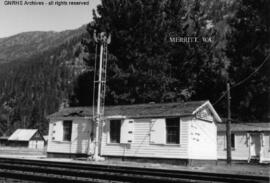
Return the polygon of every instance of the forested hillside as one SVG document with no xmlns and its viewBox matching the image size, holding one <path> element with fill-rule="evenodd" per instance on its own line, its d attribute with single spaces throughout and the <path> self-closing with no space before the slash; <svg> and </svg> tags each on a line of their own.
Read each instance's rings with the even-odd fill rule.
<svg viewBox="0 0 270 183">
<path fill-rule="evenodd" d="M 20 59 L 20 60 L 28 58 L 34 55 L 37 55 L 49 49 L 55 48 L 66 42 L 70 40 L 74 37 L 79 36 L 83 33 L 85 32 L 85 26 L 83 26 L 79 28 L 74 30 L 69 30 L 61 32 L 52 32 L 54 31 L 46 32 L 37 31 L 33 32 L 28 32 L 22 33 L 9 37 L 0 39 L 0 64 L 2 63 L 6 63 L 12 61 L 16 59 Z"/>
<path fill-rule="evenodd" d="M 0 52 L 3 60 L 0 64 L 0 129 L 7 134 L 11 133 L 17 128 L 39 128 L 42 132 L 46 132 L 48 127 L 46 116 L 58 110 L 61 103 L 71 97 L 73 84 L 77 77 L 83 70 L 83 60 L 79 56 L 75 57 L 76 53 L 80 48 L 80 44 L 82 37 L 87 37 L 85 26 L 75 30 L 56 33 L 48 32 L 38 32 L 24 33 L 1 40 L 0 45 L 4 48 Z"/>
<path fill-rule="evenodd" d="M 92 38 L 94 30 L 111 32 L 112 41 L 109 47 L 108 74 L 107 78 L 106 105 L 131 104 L 154 102 L 160 103 L 165 102 L 199 100 L 209 99 L 222 117 L 226 117 L 226 85 L 228 81 L 232 84 L 232 116 L 235 121 L 265 121 L 269 120 L 270 87 L 269 72 L 270 31 L 270 18 L 269 1 L 265 0 L 253 1 L 249 0 L 241 1 L 184 0 L 160 1 L 151 0 L 145 1 L 140 0 L 136 1 L 118 0 L 113 1 L 103 0 L 101 5 L 93 12 L 94 20 L 86 27 L 71 31 L 56 32 L 38 32 L 24 33 L 0 40 L 0 135 L 9 126 L 8 134 L 18 127 L 37 128 L 46 133 L 48 126 L 45 116 L 58 110 L 62 103 L 66 101 L 72 106 L 87 106 L 92 105 L 93 77 L 95 50 L 95 44 Z M 200 41 L 195 43 L 171 42 L 173 37 L 197 37 Z M 210 41 L 201 41 L 205 39 Z"/>
<path fill-rule="evenodd" d="M 94 29 L 111 32 L 112 36 L 112 42 L 109 46 L 110 57 L 109 61 L 106 100 L 107 104 L 124 104 L 197 100 L 210 100 L 221 116 L 226 117 L 227 109 L 226 92 L 226 83 L 230 81 L 232 100 L 232 116 L 235 121 L 264 121 L 269 120 L 269 104 L 270 82 L 269 78 L 270 30 L 270 2 L 266 0 L 254 1 L 250 0 L 236 1 L 232 0 L 228 1 L 196 0 L 157 1 L 153 0 L 132 2 L 123 0 L 109 1 L 103 0 L 94 15 L 94 21 L 88 25 L 88 31 L 91 36 Z M 196 37 L 200 40 L 210 37 L 211 41 L 202 41 L 186 43 L 170 41 L 172 37 Z M 92 41 L 85 41 L 84 45 L 86 53 L 93 53 L 94 45 Z M 89 57 L 85 62 L 93 68 L 94 58 Z"/>
</svg>

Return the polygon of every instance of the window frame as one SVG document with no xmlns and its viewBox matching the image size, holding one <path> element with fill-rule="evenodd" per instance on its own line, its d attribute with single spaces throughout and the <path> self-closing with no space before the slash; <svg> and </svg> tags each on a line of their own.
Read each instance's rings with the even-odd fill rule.
<svg viewBox="0 0 270 183">
<path fill-rule="evenodd" d="M 109 121 L 109 135 L 108 133 L 109 138 L 107 139 L 109 139 L 108 143 L 111 144 L 120 144 L 121 140 L 121 133 L 122 119 L 112 119 L 110 120 Z M 118 135 L 115 135 L 115 137 L 117 137 L 116 141 L 112 142 L 112 124 L 113 120 L 116 124 L 116 122 L 120 124 L 119 125 L 118 127 L 117 125 Z"/>
<path fill-rule="evenodd" d="M 165 142 L 165 144 L 168 145 L 180 145 L 180 137 L 181 131 L 180 133 L 181 128 L 180 117 L 173 117 L 171 118 L 165 118 L 165 134 L 166 132 L 165 139 L 166 137 Z M 177 139 L 174 143 L 174 141 L 169 142 L 169 138 L 168 137 L 169 135 L 168 128 L 177 128 L 171 131 L 173 131 L 177 133 L 178 134 L 170 134 L 170 136 L 176 135 L 177 136 L 176 139 Z M 173 122 L 177 124 L 178 125 L 174 125 L 168 126 L 169 123 L 172 123 L 168 120 L 176 120 L 171 122 Z M 170 138 L 172 138 L 171 136 Z M 176 130 L 177 129 L 179 130 Z"/>
<path fill-rule="evenodd" d="M 231 133 L 231 149 L 234 150 L 235 150 L 236 145 L 235 141 L 236 143 L 235 138 L 235 133 Z"/>
<path fill-rule="evenodd" d="M 63 120 L 63 134 L 62 141 L 65 142 L 71 142 L 72 136 L 72 131 L 73 121 L 71 120 Z M 68 129 L 67 127 L 67 125 L 66 127 L 65 124 L 68 124 Z M 66 134 L 68 138 L 65 139 L 65 138 Z M 66 130 L 67 128 L 68 130 L 68 134 Z"/>
</svg>

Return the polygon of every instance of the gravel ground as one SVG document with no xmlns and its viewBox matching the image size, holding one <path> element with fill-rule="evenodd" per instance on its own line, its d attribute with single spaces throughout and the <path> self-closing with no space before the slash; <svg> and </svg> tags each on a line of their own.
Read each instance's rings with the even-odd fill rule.
<svg viewBox="0 0 270 183">
<path fill-rule="evenodd" d="M 255 175 L 263 175 L 270 176 L 270 164 L 252 164 L 242 163 L 227 165 L 223 162 L 216 165 L 205 164 L 197 166 L 192 166 L 174 165 L 154 163 L 144 163 L 140 162 L 122 161 L 112 160 L 100 161 L 96 162 L 84 159 L 76 160 L 69 159 L 63 158 L 46 158 L 46 154 L 41 152 L 34 154 L 36 153 L 30 152 L 23 153 L 18 149 L 13 148 L 13 153 L 10 153 L 10 149 L 7 151 L 1 151 L 4 149 L 0 148 L 0 157 L 22 158 L 27 159 L 34 159 L 54 161 L 73 162 L 81 163 L 96 164 L 118 165 L 121 166 L 129 166 L 155 168 L 161 168 L 178 170 L 201 171 L 206 172 L 225 173 L 232 174 Z M 16 153 L 16 151 L 20 152 L 22 153 Z"/>
</svg>

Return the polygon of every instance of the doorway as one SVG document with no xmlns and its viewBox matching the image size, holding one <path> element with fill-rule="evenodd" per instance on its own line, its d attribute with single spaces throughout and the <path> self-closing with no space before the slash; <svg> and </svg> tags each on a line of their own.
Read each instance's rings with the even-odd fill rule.
<svg viewBox="0 0 270 183">
<path fill-rule="evenodd" d="M 254 133 L 250 134 L 251 139 L 250 148 L 250 156 L 253 157 L 259 157 L 260 155 L 261 145 L 260 138 L 260 134 L 258 133 Z"/>
</svg>

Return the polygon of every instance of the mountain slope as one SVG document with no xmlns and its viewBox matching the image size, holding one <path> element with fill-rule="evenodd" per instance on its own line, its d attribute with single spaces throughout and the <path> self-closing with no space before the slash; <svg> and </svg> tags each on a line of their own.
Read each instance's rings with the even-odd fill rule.
<svg viewBox="0 0 270 183">
<path fill-rule="evenodd" d="M 55 48 L 71 39 L 84 33 L 87 26 L 83 26 L 75 30 L 70 30 L 59 32 L 52 32 L 54 31 L 46 32 L 38 31 L 21 33 L 10 37 L 0 39 L 0 64 L 2 63 L 6 63 L 16 59 L 25 59 L 31 57 L 31 56 L 39 54 L 49 49 Z"/>
<path fill-rule="evenodd" d="M 12 133 L 16 128 L 39 128 L 42 132 L 46 133 L 48 128 L 46 116 L 51 113 L 56 111 L 64 100 L 69 98 L 72 93 L 73 84 L 77 76 L 83 68 L 83 59 L 79 56 L 75 58 L 75 52 L 80 49 L 80 43 L 83 37 L 87 37 L 86 28 L 87 27 L 83 26 L 78 29 L 59 32 L 29 32 L 23 33 L 0 40 L 0 124 L 0 135 Z"/>
</svg>

